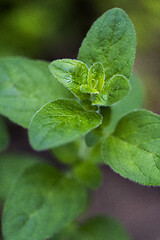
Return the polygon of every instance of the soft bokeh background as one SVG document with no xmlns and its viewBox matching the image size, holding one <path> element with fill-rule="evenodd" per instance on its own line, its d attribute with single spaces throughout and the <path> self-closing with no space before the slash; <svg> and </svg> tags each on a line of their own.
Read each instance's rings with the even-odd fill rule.
<svg viewBox="0 0 160 240">
<path fill-rule="evenodd" d="M 18 0 L 0 0 L 0 57 L 18 55 L 47 60 L 49 61 L 60 58 L 76 58 L 79 47 L 82 41 L 94 20 L 100 16 L 105 11 L 114 7 L 119 7 L 125 10 L 131 19 L 135 27 L 137 34 L 137 48 L 136 59 L 134 69 L 139 75 L 143 83 L 146 94 L 145 108 L 150 109 L 157 113 L 160 113 L 160 49 L 160 0 L 60 0 L 30 0 L 26 1 Z M 145 187 L 129 181 L 117 175 L 108 166 L 103 166 L 102 169 L 104 177 L 103 183 L 100 189 L 95 192 L 90 214 L 104 213 L 117 218 L 123 222 L 134 240 L 160 240 L 160 229 L 159 225 L 160 219 L 160 189 L 157 187 Z M 28 142 L 27 134 L 25 130 L 13 124 L 6 120 L 8 127 L 11 139 L 9 147 L 7 151 L 27 151 L 32 152 Z M 44 158 L 52 160 L 52 156 L 45 152 L 41 153 Z"/>
</svg>

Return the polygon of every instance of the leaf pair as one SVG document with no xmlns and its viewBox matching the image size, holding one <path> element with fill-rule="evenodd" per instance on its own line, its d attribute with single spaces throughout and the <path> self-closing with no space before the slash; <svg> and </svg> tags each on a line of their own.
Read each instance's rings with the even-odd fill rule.
<svg viewBox="0 0 160 240">
<path fill-rule="evenodd" d="M 84 63 L 77 60 L 65 59 L 61 59 L 63 60 L 59 60 L 53 61 L 50 65 L 50 70 L 54 77 L 58 80 L 74 94 L 82 100 L 86 99 L 90 99 L 89 94 L 95 95 L 91 100 L 94 105 L 103 105 L 105 106 L 110 105 L 122 99 L 126 94 L 127 96 L 130 86 L 128 79 L 124 76 L 119 74 L 114 75 L 107 83 L 105 80 L 105 75 L 103 67 L 101 63 L 94 63 L 89 70 Z"/>
</svg>

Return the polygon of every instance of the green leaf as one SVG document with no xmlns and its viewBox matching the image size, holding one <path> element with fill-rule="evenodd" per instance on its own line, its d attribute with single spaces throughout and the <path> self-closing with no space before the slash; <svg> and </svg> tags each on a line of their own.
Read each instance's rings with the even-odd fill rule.
<svg viewBox="0 0 160 240">
<path fill-rule="evenodd" d="M 79 51 L 78 59 L 86 63 L 89 68 L 95 63 L 100 63 L 103 65 L 105 73 L 105 82 L 106 82 L 115 75 L 118 74 L 124 75 L 125 77 L 129 78 L 132 70 L 135 55 L 136 41 L 136 37 L 135 33 L 134 28 L 130 20 L 123 10 L 115 8 L 106 12 L 99 18 L 95 22 L 92 26 L 83 42 Z"/>
<path fill-rule="evenodd" d="M 9 191 L 11 187 L 14 183 L 17 178 L 24 170 L 26 168 L 34 164 L 35 162 L 40 161 L 42 160 L 38 158 L 31 155 L 21 154 L 13 154 L 9 153 L 11 154 L 4 154 L 0 156 L 0 200 L 2 200 L 4 201 L 7 197 Z"/>
<path fill-rule="evenodd" d="M 88 84 L 91 88 L 99 90 L 98 91 L 98 92 L 102 92 L 101 91 L 103 87 L 105 76 L 104 70 L 102 64 L 100 63 L 96 63 L 90 68 L 88 78 Z"/>
<path fill-rule="evenodd" d="M 98 166 L 96 164 L 89 162 L 83 162 L 74 167 L 73 172 L 74 177 L 76 178 L 78 182 L 86 187 L 93 189 L 95 189 L 99 187 L 101 183 L 102 179 L 102 175 L 100 170 Z"/>
<path fill-rule="evenodd" d="M 63 163 L 66 164 L 72 165 L 81 160 L 80 153 L 80 147 L 82 151 L 81 144 L 80 145 L 81 140 L 79 139 L 78 139 L 72 142 L 55 148 L 51 149 L 51 153 L 53 153 L 56 158 Z"/>
<path fill-rule="evenodd" d="M 81 225 L 76 227 L 77 226 L 68 227 L 65 231 L 60 234 L 59 234 L 52 239 L 59 240 L 130 240 L 130 238 L 122 225 L 117 221 L 111 218 L 103 216 L 97 216 L 90 219 L 89 219 Z"/>
<path fill-rule="evenodd" d="M 113 170 L 117 172 L 121 175 L 132 180 L 145 185 L 156 185 L 160 186 L 160 116 L 157 115 L 149 111 L 143 110 L 139 110 L 132 112 L 122 118 L 119 122 L 114 133 L 109 138 L 104 141 L 102 148 L 102 155 L 105 162 L 110 165 Z"/>
<path fill-rule="evenodd" d="M 52 238 L 49 240 L 77 240 L 77 236 L 79 235 L 78 227 L 80 227 L 74 223 L 71 224 L 64 229 L 59 233 L 57 234 Z"/>
<path fill-rule="evenodd" d="M 113 104 L 119 101 L 128 94 L 128 93 L 130 89 L 130 84 L 127 78 L 121 75 L 117 74 L 118 75 L 115 75 L 109 80 L 105 86 L 102 91 L 102 93 L 98 94 L 94 101 L 93 100 L 93 104 L 97 105 L 108 106 Z"/>
<path fill-rule="evenodd" d="M 98 113 L 91 111 L 87 111 L 77 102 L 73 100 L 64 100 L 60 99 L 58 100 L 52 101 L 44 106 L 36 113 L 31 122 L 29 129 L 29 136 L 31 144 L 36 150 L 42 150 L 47 149 L 61 145 L 70 142 L 83 135 L 100 124 L 101 124 L 102 118 Z"/>
<path fill-rule="evenodd" d="M 89 147 L 91 147 L 98 143 L 100 141 L 101 135 L 98 133 L 96 133 L 98 132 L 93 130 L 89 132 L 85 137 L 86 145 Z"/>
<path fill-rule="evenodd" d="M 101 156 L 101 142 L 98 142 L 93 146 L 88 147 L 86 143 L 85 137 L 82 137 L 75 140 L 75 141 L 59 147 L 55 148 L 54 148 L 50 151 L 55 155 L 57 159 L 63 163 L 71 165 L 74 165 L 78 163 L 85 162 L 83 161 L 88 162 L 96 164 L 100 164 L 103 163 Z"/>
<path fill-rule="evenodd" d="M 121 224 L 114 220 L 108 217 L 104 217 L 100 216 L 99 217 L 95 217 L 89 220 L 81 226 L 80 231 L 81 233 L 81 237 L 77 239 L 79 240 L 102 240 L 129 240 L 130 238 L 126 232 Z"/>
<path fill-rule="evenodd" d="M 70 178 L 64 177 L 59 171 L 48 165 L 44 164 L 36 164 L 25 171 L 17 181 L 9 195 L 4 208 L 2 223 L 3 233 L 5 240 L 43 240 L 52 237 L 56 233 L 57 233 L 74 220 L 84 209 L 86 201 L 86 191 L 77 182 Z"/>
<path fill-rule="evenodd" d="M 88 85 L 81 85 L 80 90 L 82 91 L 80 92 L 92 94 L 99 93 L 98 90 L 94 89 Z"/>
<path fill-rule="evenodd" d="M 104 129 L 107 134 L 108 132 L 108 134 L 113 132 L 117 123 L 123 116 L 132 111 L 135 109 L 139 109 L 142 108 L 144 101 L 144 90 L 141 82 L 139 78 L 134 74 L 135 75 L 132 75 L 130 79 L 131 89 L 128 95 L 122 99 L 122 100 L 111 106 L 111 117 L 109 125 Z M 102 113 L 103 117 L 103 122 L 101 126 L 102 126 L 105 120 L 105 117 Z M 105 107 L 104 109 L 106 109 Z"/>
<path fill-rule="evenodd" d="M 0 113 L 15 122 L 24 127 L 28 127 L 30 121 L 32 117 L 43 105 L 52 100 L 60 98 L 65 98 L 71 96 L 69 91 L 62 86 L 50 73 L 48 69 L 48 62 L 26 59 L 28 58 L 16 57 L 9 57 L 7 58 L 0 58 Z"/>
<path fill-rule="evenodd" d="M 82 85 L 80 89 L 82 92 L 87 93 L 97 93 L 101 92 L 101 91 L 103 87 L 105 76 L 104 70 L 102 64 L 100 63 L 96 63 L 90 68 L 87 81 L 88 83 L 88 85 Z"/>
<path fill-rule="evenodd" d="M 8 145 L 9 141 L 9 137 L 7 129 L 5 124 L 2 118 L 0 118 L 0 152 L 4 150 L 5 150 Z"/>
<path fill-rule="evenodd" d="M 87 99 L 88 97 L 88 95 L 84 94 L 80 91 L 80 86 L 84 84 L 87 84 L 88 70 L 88 68 L 84 63 L 77 60 L 67 59 L 63 59 L 61 60 L 56 60 L 52 62 L 51 63 L 49 66 L 51 72 L 55 78 L 59 81 L 66 87 L 72 91 L 75 95 L 81 99 Z"/>
</svg>

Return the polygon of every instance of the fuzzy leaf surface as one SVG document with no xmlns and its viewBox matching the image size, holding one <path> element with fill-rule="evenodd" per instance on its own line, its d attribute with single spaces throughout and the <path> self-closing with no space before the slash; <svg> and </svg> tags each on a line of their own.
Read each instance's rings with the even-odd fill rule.
<svg viewBox="0 0 160 240">
<path fill-rule="evenodd" d="M 2 118 L 0 118 L 0 152 L 6 149 L 7 146 L 9 142 L 9 137 L 7 129 L 5 124 Z"/>
<path fill-rule="evenodd" d="M 87 99 L 88 96 L 80 91 L 80 86 L 84 84 L 87 84 L 88 70 L 88 68 L 84 63 L 77 60 L 67 59 L 63 59 L 61 60 L 56 60 L 52 62 L 49 66 L 51 72 L 54 77 L 59 81 L 73 93 L 78 97 L 82 99 Z"/>
<path fill-rule="evenodd" d="M 71 97 L 70 92 L 61 85 L 51 74 L 48 69 L 48 62 L 26 59 L 28 58 L 16 57 L 8 57 L 4 58 L 0 58 L 0 113 L 8 118 L 14 122 L 22 126 L 27 128 L 32 117 L 36 112 L 41 107 L 48 102 L 55 99 L 62 98 Z"/>
<path fill-rule="evenodd" d="M 63 229 L 67 225 L 73 221 L 83 210 L 86 202 L 86 191 L 76 182 L 72 179 L 64 176 L 57 170 L 50 166 L 45 164 L 37 164 L 25 170 L 23 174 L 18 178 L 14 186 L 10 192 L 4 208 L 3 217 L 3 233 L 5 240 L 43 240 L 51 237 Z"/>
<path fill-rule="evenodd" d="M 102 63 L 105 71 L 105 82 L 106 82 L 115 75 L 118 74 L 124 75 L 125 77 L 129 78 L 132 70 L 135 55 L 136 41 L 136 37 L 135 33 L 134 28 L 130 20 L 124 11 L 118 8 L 114 8 L 106 12 L 99 18 L 95 21 L 91 28 L 88 32 L 86 37 L 83 41 L 81 47 L 79 51 L 78 59 L 86 63 L 89 68 L 95 63 Z"/>
<path fill-rule="evenodd" d="M 160 186 L 160 122 L 160 116 L 157 115 L 149 111 L 143 110 L 138 110 L 133 112 L 132 112 L 122 118 L 119 122 L 114 133 L 104 141 L 102 148 L 102 156 L 105 162 L 110 165 L 110 167 L 121 175 L 132 180 L 145 185 L 155 185 Z"/>
<path fill-rule="evenodd" d="M 93 104 L 97 105 L 108 106 L 113 104 L 119 101 L 127 95 L 130 89 L 130 84 L 127 78 L 121 75 L 117 74 L 110 79 L 102 90 L 102 93 L 98 94 L 94 101 L 93 100 Z"/>
<path fill-rule="evenodd" d="M 98 63 L 96 63 L 90 68 L 88 76 L 88 85 L 94 89 L 97 89 L 99 93 L 100 91 L 101 93 L 101 91 L 103 87 L 105 76 L 104 70 L 102 64 Z"/>
<path fill-rule="evenodd" d="M 58 100 L 52 101 L 43 107 L 36 113 L 31 122 L 29 129 L 29 136 L 31 145 L 37 150 L 42 150 L 47 149 L 61 145 L 70 142 L 83 135 L 100 124 L 101 124 L 102 118 L 98 113 L 91 111 L 87 111 L 77 102 L 73 100 L 64 100 L 60 99 Z"/>
</svg>

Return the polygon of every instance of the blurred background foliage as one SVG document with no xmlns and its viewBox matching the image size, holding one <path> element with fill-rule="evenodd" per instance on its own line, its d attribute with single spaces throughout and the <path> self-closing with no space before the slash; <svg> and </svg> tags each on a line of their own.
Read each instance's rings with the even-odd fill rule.
<svg viewBox="0 0 160 240">
<path fill-rule="evenodd" d="M 158 96 L 158 103 L 160 99 L 159 93 L 160 87 L 159 81 L 160 61 L 158 61 L 160 54 L 160 45 L 159 41 L 160 33 L 160 1 L 158 0 L 75 0 L 30 0 L 26 1 L 18 0 L 0 0 L 0 56 L 21 55 L 29 57 L 50 60 L 67 57 L 76 58 L 79 47 L 82 41 L 94 20 L 100 16 L 105 11 L 114 7 L 119 7 L 125 10 L 134 24 L 137 35 L 137 51 L 135 69 L 139 74 L 141 78 L 145 81 L 145 85 L 147 90 L 148 101 L 146 103 L 146 107 L 154 111 L 159 112 L 157 101 Z"/>
</svg>

